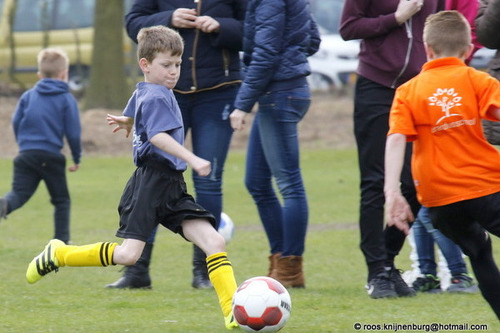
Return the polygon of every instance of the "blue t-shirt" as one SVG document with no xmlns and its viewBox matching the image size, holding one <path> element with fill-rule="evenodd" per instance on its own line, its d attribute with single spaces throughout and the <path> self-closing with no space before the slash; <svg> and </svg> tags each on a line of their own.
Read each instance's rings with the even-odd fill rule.
<svg viewBox="0 0 500 333">
<path fill-rule="evenodd" d="M 151 144 L 149 139 L 161 132 L 165 132 L 182 145 L 184 144 L 184 132 L 182 116 L 177 102 L 172 91 L 164 86 L 143 82 L 137 84 L 136 89 L 126 105 L 123 115 L 134 118 L 133 137 L 133 152 L 134 162 L 136 166 L 140 166 L 147 160 L 153 159 L 167 162 L 172 169 L 182 171 L 186 170 L 187 166 L 186 162 L 165 152 Z"/>
</svg>

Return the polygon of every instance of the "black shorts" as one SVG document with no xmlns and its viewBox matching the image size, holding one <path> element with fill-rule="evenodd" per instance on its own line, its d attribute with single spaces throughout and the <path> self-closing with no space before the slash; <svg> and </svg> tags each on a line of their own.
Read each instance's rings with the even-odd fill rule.
<svg viewBox="0 0 500 333">
<path fill-rule="evenodd" d="M 205 219 L 215 227 L 216 219 L 211 213 L 195 202 L 194 198 L 188 194 L 182 171 L 173 170 L 165 164 L 154 161 L 150 161 L 135 170 L 124 189 L 118 209 L 120 217 L 120 224 L 116 236 L 122 238 L 128 238 L 146 241 L 155 227 L 159 224 L 184 237 L 181 224 L 184 220 L 195 219 Z"/>
</svg>

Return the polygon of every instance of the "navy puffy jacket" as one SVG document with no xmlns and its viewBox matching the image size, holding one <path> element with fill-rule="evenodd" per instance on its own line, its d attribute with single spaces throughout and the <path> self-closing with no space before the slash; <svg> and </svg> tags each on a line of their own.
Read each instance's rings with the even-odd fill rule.
<svg viewBox="0 0 500 333">
<path fill-rule="evenodd" d="M 315 23 L 310 14 L 308 0 L 250 0 L 248 4 L 247 13 L 244 26 L 244 51 L 245 77 L 235 103 L 236 108 L 246 112 L 250 112 L 254 104 L 263 93 L 269 90 L 281 90 L 280 87 L 286 87 L 288 82 L 305 77 L 311 73 L 307 58 L 319 49 L 320 41 L 319 32 Z"/>
</svg>

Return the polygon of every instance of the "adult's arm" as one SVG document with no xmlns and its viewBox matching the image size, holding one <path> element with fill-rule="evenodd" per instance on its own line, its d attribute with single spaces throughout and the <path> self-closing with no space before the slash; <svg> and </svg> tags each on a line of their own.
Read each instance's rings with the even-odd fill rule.
<svg viewBox="0 0 500 333">
<path fill-rule="evenodd" d="M 171 18 L 175 10 L 160 11 L 156 0 L 135 0 L 131 7 L 130 11 L 125 16 L 125 26 L 128 36 L 137 44 L 137 35 L 141 28 L 159 25 L 171 27 Z"/>
<path fill-rule="evenodd" d="M 398 6 L 394 7 L 388 2 L 368 1 L 346 0 L 344 3 L 339 32 L 341 36 L 344 40 L 362 39 L 372 38 L 384 35 L 393 29 L 398 27 L 419 11 L 421 7 L 420 0 L 400 0 Z"/>
<path fill-rule="evenodd" d="M 243 33 L 243 27 L 246 11 L 247 0 L 237 0 L 233 2 L 233 9 L 234 17 L 225 17 L 211 16 L 220 23 L 219 32 L 212 34 L 212 45 L 215 47 L 225 48 L 238 50 L 238 51 L 242 49 Z"/>
<path fill-rule="evenodd" d="M 500 0 L 481 0 L 479 9 L 475 20 L 476 30 L 476 36 L 479 43 L 488 48 L 493 49 L 500 49 Z"/>
</svg>

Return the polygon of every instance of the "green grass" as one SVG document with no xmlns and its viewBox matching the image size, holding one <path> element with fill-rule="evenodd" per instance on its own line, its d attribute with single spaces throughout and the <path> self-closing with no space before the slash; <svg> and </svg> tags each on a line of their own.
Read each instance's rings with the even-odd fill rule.
<svg viewBox="0 0 500 333">
<path fill-rule="evenodd" d="M 52 210 L 46 189 L 42 184 L 34 197 L 22 208 L 0 223 L 0 332 L 205 332 L 209 333 L 225 331 L 215 294 L 210 290 L 195 290 L 190 287 L 191 275 L 191 245 L 162 228 L 158 234 L 151 271 L 153 282 L 153 291 L 107 290 L 103 287 L 121 276 L 120 267 L 96 268 L 63 268 L 56 274 L 52 273 L 33 286 L 25 282 L 25 272 L 27 265 L 53 235 Z M 397 323 L 402 324 L 487 324 L 489 332 L 500 332 L 498 320 L 480 295 L 420 295 L 416 297 L 387 300 L 371 300 L 363 289 L 367 271 L 359 247 L 359 233 L 357 229 L 358 195 L 358 174 L 355 151 L 351 150 L 341 151 L 303 151 L 302 165 L 310 203 L 310 225 L 304 262 L 307 288 L 303 290 L 290 290 L 293 306 L 291 319 L 281 332 L 354 332 L 354 323 L 371 324 Z M 131 158 L 85 158 L 80 171 L 68 175 L 73 204 L 72 209 L 72 239 L 75 244 L 119 240 L 114 237 L 118 221 L 116 208 L 125 183 L 133 169 Z M 233 151 L 228 159 L 225 176 L 225 212 L 229 214 L 236 224 L 235 236 L 227 248 L 234 267 L 237 281 L 241 282 L 249 277 L 266 274 L 268 250 L 267 240 L 263 232 L 253 203 L 243 185 L 244 157 L 243 152 Z M 0 195 L 9 190 L 12 173 L 12 160 L 0 159 Z M 403 269 L 410 269 L 409 246 L 405 246 L 396 264 Z M 495 257 L 500 258 L 500 243 L 495 238 Z M 449 330 L 446 332 L 465 332 L 462 330 Z M 188 172 L 185 179 L 191 180 Z"/>
</svg>

